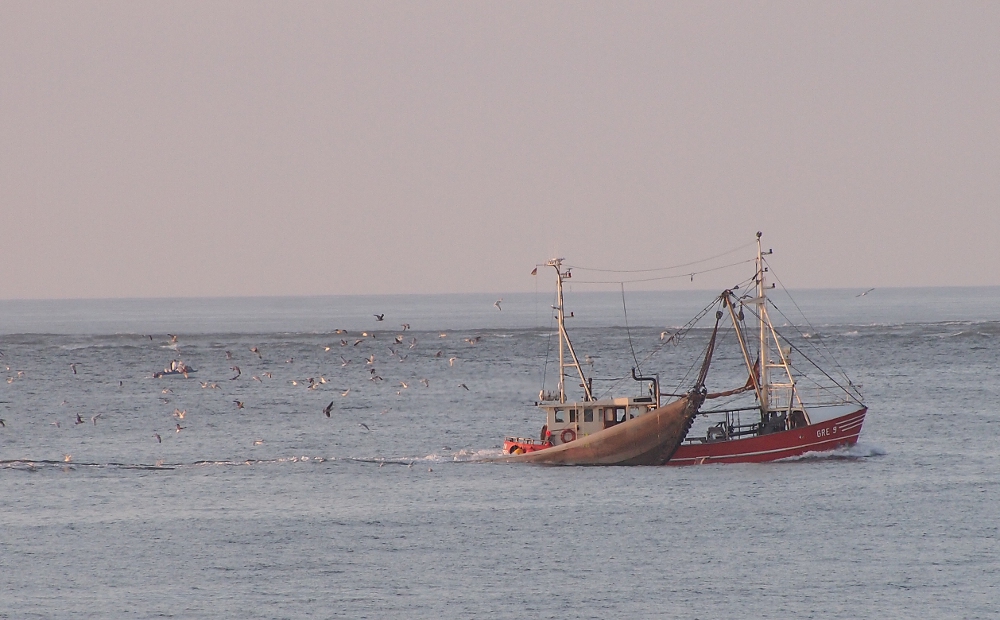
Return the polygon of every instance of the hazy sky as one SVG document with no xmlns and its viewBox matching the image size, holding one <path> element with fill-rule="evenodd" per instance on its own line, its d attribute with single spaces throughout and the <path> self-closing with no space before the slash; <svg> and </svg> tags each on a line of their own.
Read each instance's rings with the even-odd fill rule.
<svg viewBox="0 0 1000 620">
<path fill-rule="evenodd" d="M 779 275 L 789 287 L 1000 285 L 1000 2 L 537 2 L 45 2 L 4 0 L 0 5 L 0 290 L 2 298 L 282 295 L 531 291 L 533 264 L 557 254 L 576 264 L 619 269 L 665 267 L 702 258 L 748 243 L 762 229 Z M 733 274 L 654 282 L 634 288 L 712 288 L 736 281 Z"/>
</svg>

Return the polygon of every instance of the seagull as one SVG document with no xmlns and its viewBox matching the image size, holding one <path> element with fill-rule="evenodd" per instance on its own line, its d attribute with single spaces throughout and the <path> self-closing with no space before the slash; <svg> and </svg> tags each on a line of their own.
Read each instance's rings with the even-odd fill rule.
<svg viewBox="0 0 1000 620">
<path fill-rule="evenodd" d="M 420 381 L 424 386 L 425 387 L 429 387 L 429 380 L 425 378 L 420 379 Z"/>
<path fill-rule="evenodd" d="M 376 319 L 378 321 L 383 321 L 384 319 L 384 313 L 382 314 L 377 314 L 373 315 Z"/>
<path fill-rule="evenodd" d="M 475 336 L 477 337 L 463 339 L 463 340 L 471 345 L 475 345 L 479 342 L 481 338 L 480 336 Z"/>
<path fill-rule="evenodd" d="M 359 345 L 359 344 L 364 341 L 361 339 L 357 339 L 353 344 L 355 347 Z"/>
<path fill-rule="evenodd" d="M 154 433 L 153 437 L 157 439 L 158 443 L 162 443 L 162 439 L 159 433 Z"/>
<path fill-rule="evenodd" d="M 443 352 L 442 350 L 438 350 L 434 355 L 435 357 L 440 358 L 441 357 Z"/>
<path fill-rule="evenodd" d="M 335 401 L 331 401 L 323 410 L 324 414 L 329 418 L 331 417 L 331 411 Z"/>
<path fill-rule="evenodd" d="M 55 421 L 50 423 L 50 425 L 52 425 L 56 427 L 56 428 L 60 428 L 60 422 L 58 421 Z"/>
<path fill-rule="evenodd" d="M 370 378 L 371 381 L 376 382 L 384 380 L 381 376 L 373 374 Z"/>
<path fill-rule="evenodd" d="M 185 429 L 187 427 L 183 427 L 178 423 L 177 423 L 175 428 L 175 432 L 179 433 L 180 431 Z"/>
<path fill-rule="evenodd" d="M 348 343 L 346 340 L 342 339 L 340 341 L 340 346 L 343 347 L 348 345 Z"/>
<path fill-rule="evenodd" d="M 403 381 L 400 381 L 400 385 L 404 388 L 402 389 L 408 389 L 408 387 L 409 387 L 407 383 Z"/>
<path fill-rule="evenodd" d="M 230 380 L 236 380 L 240 375 L 241 377 L 241 371 L 239 367 L 238 366 L 234 366 L 230 369 L 237 373 L 234 377 L 230 378 Z"/>
<path fill-rule="evenodd" d="M 858 295 L 856 295 L 856 297 L 860 297 L 865 296 L 869 293 L 875 290 L 875 288 L 871 288 L 863 292 Z"/>
<path fill-rule="evenodd" d="M 235 403 L 238 409 L 244 409 L 244 402 L 239 400 L 234 400 L 233 402 Z"/>
<path fill-rule="evenodd" d="M 167 334 L 168 338 L 169 336 L 172 343 L 176 343 L 179 336 L 171 334 Z"/>
<path fill-rule="evenodd" d="M 262 378 L 261 380 L 260 377 L 259 377 L 255 375 L 251 377 L 253 378 L 251 379 L 258 381 L 258 382 L 262 382 Z"/>
<path fill-rule="evenodd" d="M 443 332 L 442 331 L 439 335 L 439 338 L 445 338 L 447 337 L 447 333 Z"/>
<path fill-rule="evenodd" d="M 75 424 L 83 424 L 86 422 L 82 419 L 81 414 L 77 413 L 76 415 L 76 419 Z"/>
<path fill-rule="evenodd" d="M 257 354 L 260 359 L 262 359 L 262 355 L 259 350 L 258 347 L 254 346 L 249 349 L 253 353 Z"/>
<path fill-rule="evenodd" d="M 375 360 L 375 358 L 374 354 L 371 354 L 367 360 L 366 364 L 369 365 L 373 365 Z"/>
<path fill-rule="evenodd" d="M 75 363 L 71 363 L 70 366 L 74 375 L 78 374 L 77 373 L 76 365 Z"/>
<path fill-rule="evenodd" d="M 172 390 L 169 388 L 165 388 L 161 390 L 162 395 L 163 394 L 167 394 L 172 393 Z"/>
<path fill-rule="evenodd" d="M 406 323 L 401 324 L 403 331 L 405 331 L 409 329 L 410 328 L 410 324 Z"/>
<path fill-rule="evenodd" d="M 457 386 L 466 389 L 468 392 L 469 390 L 469 389 L 466 384 L 462 383 Z"/>
<path fill-rule="evenodd" d="M 342 363 L 342 367 L 346 367 L 352 361 L 341 356 Z"/>
<path fill-rule="evenodd" d="M 70 454 L 65 454 L 64 457 L 64 462 L 70 462 L 72 458 L 72 455 Z"/>
<path fill-rule="evenodd" d="M 227 350 L 225 352 L 227 361 L 228 360 L 232 360 L 233 359 L 231 351 Z"/>
<path fill-rule="evenodd" d="M 264 377 L 269 378 L 269 379 L 272 378 L 272 373 L 269 371 L 265 371 L 267 372 L 262 373 Z"/>
<path fill-rule="evenodd" d="M 345 397 L 350 393 L 351 389 L 352 388 L 347 388 L 345 391 L 341 392 L 341 396 L 344 397 Z"/>
<path fill-rule="evenodd" d="M 260 439 L 256 440 L 253 443 L 254 446 L 262 445 L 265 442 L 262 440 L 258 440 Z"/>
<path fill-rule="evenodd" d="M 91 419 L 92 423 L 96 426 L 98 417 L 99 418 L 102 417 L 102 414 L 97 414 L 91 417 Z"/>
<path fill-rule="evenodd" d="M 182 410 L 175 408 L 175 410 L 172 415 L 177 418 L 180 419 L 184 419 L 184 418 L 186 414 L 186 410 Z"/>
<path fill-rule="evenodd" d="M 496 301 L 495 301 L 494 305 L 498 310 L 502 311 L 501 302 L 503 301 L 502 298 L 501 298 Z"/>
<path fill-rule="evenodd" d="M 5 420 L 1 418 L 0 419 L 0 427 L 6 427 Z"/>
<path fill-rule="evenodd" d="M 452 357 L 448 359 L 449 363 L 449 366 L 453 366 L 457 358 L 456 357 Z"/>
<path fill-rule="evenodd" d="M 360 426 L 364 428 L 368 431 L 372 430 L 364 423 L 359 423 L 359 427 Z"/>
</svg>

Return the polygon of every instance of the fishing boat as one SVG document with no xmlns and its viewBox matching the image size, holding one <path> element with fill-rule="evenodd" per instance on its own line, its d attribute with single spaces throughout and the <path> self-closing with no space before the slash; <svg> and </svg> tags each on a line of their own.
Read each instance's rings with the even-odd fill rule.
<svg viewBox="0 0 1000 620">
<path fill-rule="evenodd" d="M 739 295 L 733 290 L 724 291 L 718 299 L 721 313 L 729 315 L 739 345 L 740 355 L 748 377 L 745 385 L 738 389 L 705 396 L 707 401 L 719 398 L 732 399 L 725 405 L 699 411 L 698 423 L 672 455 L 669 465 L 767 462 L 848 447 L 857 443 L 867 412 L 860 390 L 843 372 L 838 380 L 811 359 L 809 353 L 793 343 L 772 321 L 772 312 L 779 312 L 766 294 L 776 285 L 767 283 L 769 269 L 764 258 L 773 251 L 762 251 L 761 233 L 757 233 L 757 253 L 754 286 L 748 294 Z M 755 318 L 756 325 L 748 325 L 744 315 L 748 312 Z M 737 402 L 743 393 L 752 400 L 744 404 Z M 790 323 L 788 332 L 796 330 Z"/>
<path fill-rule="evenodd" d="M 688 392 L 666 405 L 661 405 L 658 378 L 638 376 L 633 369 L 632 378 L 646 388 L 644 395 L 598 398 L 593 395 L 592 381 L 587 378 L 566 329 L 562 282 L 571 277 L 571 271 L 562 269 L 562 258 L 549 260 L 546 265 L 556 270 L 557 304 L 554 308 L 558 325 L 559 347 L 559 368 L 558 391 L 553 393 L 541 392 L 537 404 L 546 416 L 539 439 L 506 436 L 503 446 L 504 456 L 496 460 L 507 462 L 524 462 L 557 465 L 662 465 L 667 463 L 687 433 L 704 399 L 705 392 L 697 381 Z M 582 399 L 572 400 L 567 399 L 566 380 L 570 373 L 579 377 Z"/>
<path fill-rule="evenodd" d="M 566 330 L 562 282 L 572 276 L 568 268 L 564 273 L 561 258 L 546 263 L 556 271 L 559 348 L 559 383 L 557 393 L 540 392 L 537 406 L 545 413 L 545 423 L 538 439 L 506 436 L 500 461 L 571 465 L 679 465 L 766 462 L 846 447 L 857 443 L 867 411 L 858 388 L 849 379 L 837 380 L 819 366 L 771 322 L 771 310 L 777 310 L 768 298 L 769 284 L 766 256 L 758 233 L 754 277 L 721 293 L 691 321 L 664 341 L 661 347 L 692 331 L 702 318 L 714 315 L 715 320 L 694 381 L 680 380 L 688 389 L 662 394 L 658 375 L 642 376 L 633 368 L 631 378 L 648 388 L 640 396 L 595 397 Z M 738 344 L 738 352 L 732 356 L 742 366 L 746 382 L 736 388 L 715 392 L 708 391 L 709 374 L 721 329 Z M 567 399 L 566 378 L 578 375 L 583 393 L 580 400 Z M 724 403 L 704 410 L 706 401 Z M 675 399 L 663 405 L 663 397 Z M 726 316 L 731 326 L 724 326 Z"/>
</svg>

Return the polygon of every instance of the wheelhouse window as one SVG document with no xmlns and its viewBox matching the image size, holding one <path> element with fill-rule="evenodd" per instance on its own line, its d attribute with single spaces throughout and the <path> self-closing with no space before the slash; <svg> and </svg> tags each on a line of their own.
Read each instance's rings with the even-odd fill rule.
<svg viewBox="0 0 1000 620">
<path fill-rule="evenodd" d="M 555 418 L 554 418 L 556 423 L 561 423 L 565 422 L 564 411 L 561 409 L 555 409 L 554 412 Z"/>
<path fill-rule="evenodd" d="M 594 413 L 593 409 L 587 408 L 584 411 L 584 422 L 593 422 L 594 418 Z"/>
<path fill-rule="evenodd" d="M 569 422 L 571 423 L 575 423 L 577 418 L 577 410 L 575 409 L 570 409 L 569 412 Z"/>
<path fill-rule="evenodd" d="M 641 414 L 644 410 L 644 408 L 636 407 L 638 406 L 634 406 L 630 408 L 629 417 L 630 419 L 635 417 Z"/>
</svg>

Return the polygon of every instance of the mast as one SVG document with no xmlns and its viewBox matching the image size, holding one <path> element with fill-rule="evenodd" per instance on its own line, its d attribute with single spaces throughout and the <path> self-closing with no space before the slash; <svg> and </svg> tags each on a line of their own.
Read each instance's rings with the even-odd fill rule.
<svg viewBox="0 0 1000 620">
<path fill-rule="evenodd" d="M 759 331 L 760 387 L 758 394 L 760 402 L 762 417 L 766 417 L 769 407 L 769 395 L 770 385 L 768 365 L 769 361 L 768 340 L 766 314 L 765 272 L 761 242 L 762 233 L 757 231 L 757 245 L 758 249 L 757 260 L 757 294 Z"/>
<path fill-rule="evenodd" d="M 557 303 L 556 307 L 559 333 L 559 403 L 566 403 L 565 384 L 565 373 L 567 364 L 577 369 L 585 394 L 585 401 L 592 401 L 593 397 L 590 386 L 583 372 L 565 327 L 565 318 L 563 296 L 563 277 L 572 277 L 568 271 L 565 275 L 561 270 L 562 257 L 548 260 L 547 265 L 555 269 L 557 277 Z M 566 363 L 565 354 L 567 350 L 572 361 L 570 365 Z"/>
</svg>

